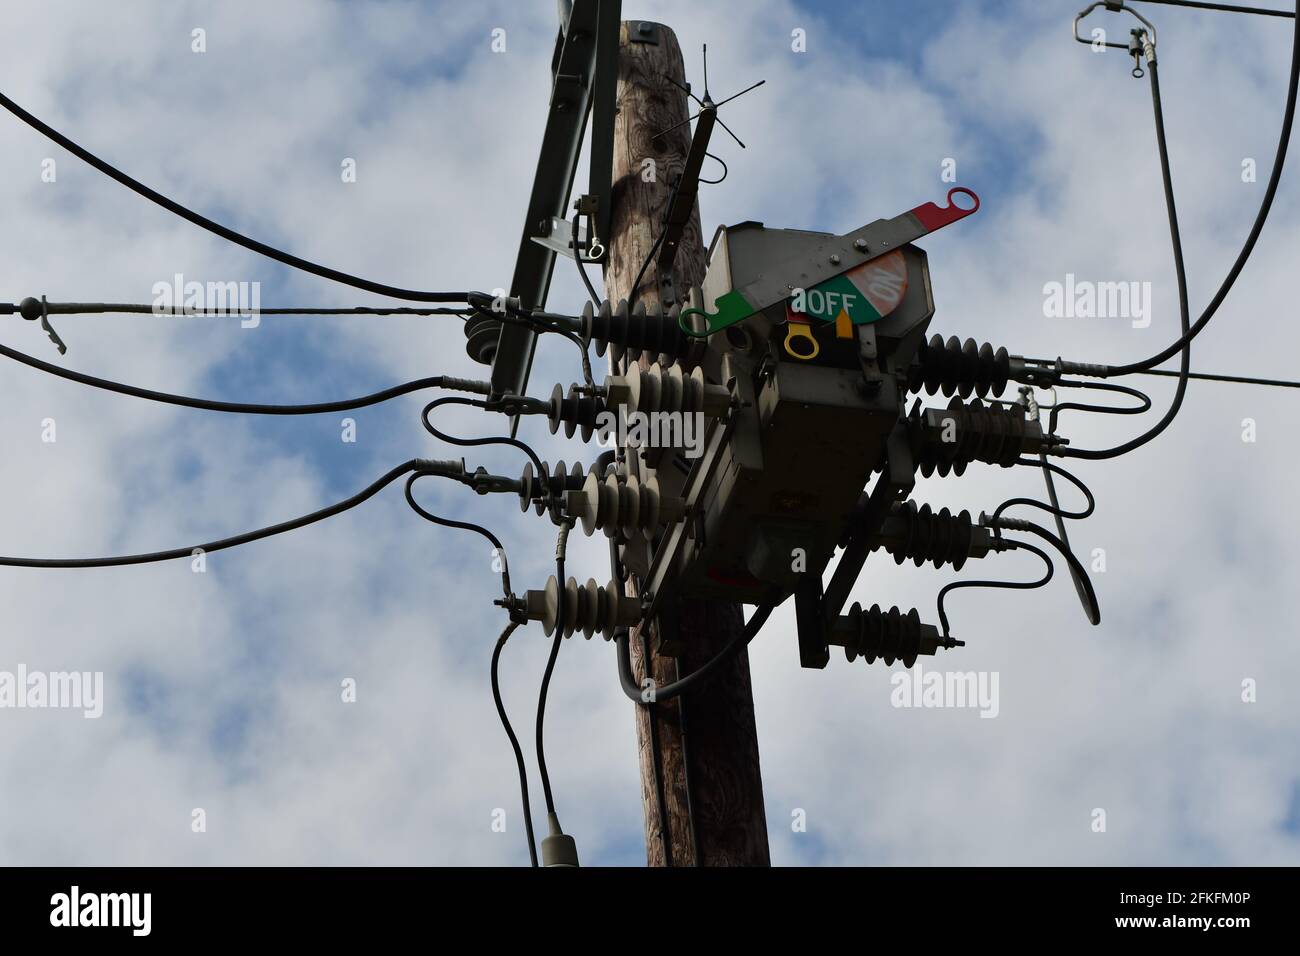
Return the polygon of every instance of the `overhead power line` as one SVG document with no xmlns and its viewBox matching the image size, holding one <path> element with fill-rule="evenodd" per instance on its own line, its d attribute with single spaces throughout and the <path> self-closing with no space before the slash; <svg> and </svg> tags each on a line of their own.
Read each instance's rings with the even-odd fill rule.
<svg viewBox="0 0 1300 956">
<path fill-rule="evenodd" d="M 1295 11 L 1252 7 L 1240 5 L 1211 2 L 1203 2 L 1203 0 L 1142 0 L 1144 2 L 1206 10 L 1260 15 L 1283 18 L 1295 18 Z"/>
<path fill-rule="evenodd" d="M 208 553 L 227 549 L 298 529 L 345 512 L 365 502 L 397 478 L 412 472 L 418 473 L 433 464 L 422 459 L 412 459 L 392 469 L 358 493 L 337 503 L 300 517 L 230 537 L 206 543 L 160 551 L 109 557 L 68 559 L 64 558 L 28 558 L 0 556 L 0 566 L 36 568 L 101 568 L 145 564 L 192 557 L 196 552 Z"/>
<path fill-rule="evenodd" d="M 1188 373 L 1187 378 L 1210 381 L 1290 388 L 1300 388 L 1300 381 L 1295 381 L 1204 373 Z M 1177 377 L 1180 373 L 1174 370 L 1148 369 L 1138 374 L 1158 376 L 1170 376 Z"/>
<path fill-rule="evenodd" d="M 0 92 L 0 106 L 41 134 L 132 191 L 191 223 L 231 242 L 285 265 L 316 276 L 376 294 L 404 300 L 427 302 L 491 302 L 491 297 L 482 293 L 464 292 L 430 292 L 413 290 L 372 281 L 304 259 L 239 233 L 180 204 L 138 181 L 89 151 L 27 111 Z"/>
<path fill-rule="evenodd" d="M 44 302 L 30 297 L 17 304 L 0 302 L 0 315 L 20 314 L 24 318 L 32 320 L 39 318 L 43 304 L 45 315 L 139 314 L 167 317 L 239 317 L 238 309 L 216 310 L 183 306 L 162 308 L 146 303 Z M 476 312 L 471 308 L 432 307 L 428 308 L 404 307 L 367 307 L 357 306 L 333 308 L 309 307 L 291 307 L 257 308 L 258 315 L 306 316 L 311 315 L 339 315 L 430 316 L 442 315 L 466 316 Z"/>
<path fill-rule="evenodd" d="M 1300 388 L 1300 381 L 1203 372 L 1187 372 L 1188 379 L 1227 383 L 1289 388 Z M 1169 377 L 1179 377 L 1181 373 L 1173 369 L 1144 369 L 1133 374 Z M 1056 384 L 1071 387 L 1096 387 L 1104 383 L 1067 382 L 1061 381 Z M 1026 362 L 1049 365 L 1055 360 L 1035 359 L 1025 359 Z M 1134 413 L 1147 410 L 1144 408 L 1137 409 L 1125 409 L 1124 413 Z"/>
<path fill-rule="evenodd" d="M 46 373 L 87 386 L 160 403 L 226 413 L 291 416 L 318 414 L 363 408 L 414 392 L 432 388 L 445 388 L 479 394 L 489 394 L 491 384 L 445 376 L 435 376 L 415 380 L 360 397 L 330 402 L 287 405 L 217 401 L 151 390 L 110 380 L 64 368 L 0 344 L 0 355 Z"/>
</svg>

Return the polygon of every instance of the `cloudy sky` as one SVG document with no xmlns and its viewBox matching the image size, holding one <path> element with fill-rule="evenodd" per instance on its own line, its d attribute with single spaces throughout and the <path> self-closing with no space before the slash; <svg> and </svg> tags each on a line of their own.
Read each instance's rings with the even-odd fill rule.
<svg viewBox="0 0 1300 956">
<path fill-rule="evenodd" d="M 1096 516 L 1071 530 L 1080 553 L 1104 549 L 1101 627 L 1088 627 L 1065 575 L 1038 592 L 957 592 L 948 608 L 963 647 L 933 665 L 999 674 L 1000 714 L 891 707 L 890 669 L 834 659 L 824 672 L 799 669 L 791 609 L 782 607 L 750 650 L 772 857 L 777 864 L 1300 863 L 1296 617 L 1295 392 L 1195 383 L 1177 423 L 1155 443 L 1122 459 L 1077 467 L 1099 497 Z M 488 658 L 502 622 L 487 544 L 414 517 L 395 486 L 343 518 L 210 558 L 202 575 L 185 562 L 92 572 L 0 569 L 0 671 L 103 671 L 104 713 L 0 709 L 0 862 L 16 864 L 525 864 L 514 764 L 488 693 Z M 1117 363 L 1149 356 L 1176 337 L 1177 306 L 1147 90 L 1121 52 L 1098 56 L 1068 37 L 1079 0 L 830 2 L 643 0 L 624 15 L 669 23 L 680 35 L 692 81 L 707 41 L 714 94 L 768 81 L 725 112 L 750 149 L 721 146 L 732 174 L 700 197 L 705 228 L 738 221 L 841 232 L 942 196 L 945 159 L 985 201 L 979 215 L 928 241 L 937 311 L 931 329 L 1035 354 Z M 296 254 L 384 282 L 418 288 L 490 289 L 508 282 L 544 116 L 555 27 L 554 2 L 59 2 L 7 4 L 1 90 L 60 130 L 170 197 Z M 100 393 L 6 362 L 0 417 L 0 553 L 38 557 L 110 554 L 193 544 L 302 513 L 349 495 L 407 457 L 450 457 L 418 425 L 418 396 L 355 413 L 356 442 L 344 442 L 341 415 L 271 421 L 163 407 Z M 0 114 L 0 299 L 150 301 L 154 283 L 173 279 L 260 281 L 263 305 L 354 305 L 377 301 L 244 253 L 144 202 L 7 116 Z M 478 377 L 456 319 L 265 318 L 257 329 L 224 320 L 66 317 L 55 326 L 71 348 L 61 359 L 35 324 L 4 318 L 3 343 L 76 369 L 153 388 L 245 401 L 321 402 L 440 372 Z M 1166 114 L 1195 314 L 1217 289 L 1255 214 L 1277 140 L 1290 50 L 1289 23 L 1142 5 L 1159 30 Z M 586 863 L 644 862 L 632 709 L 617 687 L 612 646 L 574 641 L 563 648 L 548 707 L 548 754 L 560 812 Z M 1291 378 L 1300 337 L 1290 305 L 1300 244 L 1300 188 L 1286 178 L 1255 258 L 1192 354 L 1197 370 Z M 542 585 L 553 529 L 503 497 L 481 500 L 429 478 L 419 489 L 428 508 L 488 522 L 507 544 L 517 590 Z M 1045 317 L 1042 287 L 1071 273 L 1084 280 L 1152 282 L 1153 322 Z M 874 557 L 853 599 L 933 613 L 936 590 L 955 576 Z M 916 499 L 976 511 L 1041 487 L 1035 473 L 974 467 L 964 480 L 920 484 Z M 503 693 L 519 727 L 529 726 L 548 644 L 537 625 L 518 632 L 504 656 Z M 1138 432 L 1141 421 L 1073 415 L 1062 428 L 1076 446 L 1104 448 Z M 531 391 L 577 378 L 572 345 L 542 343 Z M 574 574 L 607 577 L 602 540 L 578 540 L 570 555 Z M 594 457 L 530 422 L 523 435 L 552 460 Z M 1035 559 L 1008 554 L 971 569 L 982 576 L 1033 577 Z M 582 290 L 562 262 L 549 305 L 576 311 Z M 506 448 L 466 456 L 500 473 L 516 473 L 521 457 Z M 1102 12 L 1093 16 L 1124 40 L 1129 24 Z M 1160 409 L 1173 389 L 1145 378 Z M 467 432 L 500 424 L 447 416 Z M 342 703 L 340 682 L 352 678 L 358 701 Z"/>
</svg>

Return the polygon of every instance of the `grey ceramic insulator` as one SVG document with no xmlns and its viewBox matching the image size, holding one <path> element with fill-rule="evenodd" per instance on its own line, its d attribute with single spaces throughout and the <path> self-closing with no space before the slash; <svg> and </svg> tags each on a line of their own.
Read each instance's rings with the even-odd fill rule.
<svg viewBox="0 0 1300 956">
<path fill-rule="evenodd" d="M 643 481 L 632 475 L 621 481 L 616 473 L 602 477 L 590 472 L 581 490 L 568 492 L 565 503 L 567 513 L 582 523 L 584 534 L 590 536 L 598 529 L 613 538 L 621 529 L 627 537 L 637 533 L 648 536 L 655 534 L 663 527 L 678 522 L 686 511 L 682 498 L 662 495 L 657 479 L 652 476 Z"/>
<path fill-rule="evenodd" d="M 634 626 L 641 619 L 641 606 L 638 598 L 626 596 L 614 580 L 602 587 L 591 578 L 582 586 L 572 576 L 565 582 L 563 621 L 559 621 L 559 587 L 556 577 L 551 575 L 544 590 L 529 590 L 525 596 L 526 613 L 529 619 L 542 622 L 544 631 L 548 636 L 554 634 L 558 626 L 566 638 L 580 631 L 588 640 L 599 631 L 608 641 L 618 628 Z"/>
<path fill-rule="evenodd" d="M 654 414 L 659 413 L 702 414 L 710 418 L 718 418 L 725 414 L 731 402 L 730 392 L 724 386 L 707 383 L 701 368 L 697 367 L 687 373 L 679 363 L 669 364 L 655 363 L 645 368 L 638 366 L 629 369 L 625 374 L 607 376 L 605 383 L 607 404 L 628 413 Z"/>
</svg>

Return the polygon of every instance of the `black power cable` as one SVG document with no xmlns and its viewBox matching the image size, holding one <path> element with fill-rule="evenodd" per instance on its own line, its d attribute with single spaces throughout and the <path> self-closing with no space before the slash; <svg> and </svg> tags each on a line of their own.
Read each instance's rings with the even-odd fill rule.
<svg viewBox="0 0 1300 956">
<path fill-rule="evenodd" d="M 587 271 L 582 257 L 583 253 L 579 243 L 579 235 L 580 215 L 575 215 L 571 225 L 571 238 L 570 247 L 573 252 L 573 256 L 578 272 L 593 305 L 599 310 L 600 304 L 600 299 L 595 290 Z"/>
<path fill-rule="evenodd" d="M 1017 465 L 1046 469 L 1065 478 L 1084 494 L 1088 505 L 1084 510 L 1076 512 L 1064 511 L 1059 506 L 1059 502 L 1054 505 L 1035 499 L 1020 497 L 1008 499 L 1000 504 L 991 515 L 994 520 L 998 519 L 1005 510 L 1014 506 L 1024 506 L 1037 508 L 1058 517 L 1079 520 L 1085 519 L 1095 512 L 1095 497 L 1088 487 L 1075 475 L 1055 464 L 1034 459 L 1017 459 Z"/>
<path fill-rule="evenodd" d="M 1188 372 L 1187 379 L 1222 383 L 1255 385 L 1288 388 L 1300 388 L 1300 381 L 1202 372 Z M 1122 388 L 1115 383 L 1068 381 L 1061 380 L 1054 383 L 1058 386 L 1088 388 L 1099 388 L 1108 385 L 1111 390 L 1124 391 L 1146 401 L 1146 408 L 1132 409 L 1121 409 L 1098 406 L 1067 406 L 1094 411 L 1106 411 L 1119 414 L 1136 414 L 1148 410 L 1150 406 L 1150 399 L 1139 391 Z M 1180 371 L 1171 369 L 1143 369 L 1132 374 L 1168 377 L 1180 377 Z M 1024 358 L 1026 364 L 1035 364 L 1047 367 L 1053 366 L 1058 360 L 1048 359 Z"/>
<path fill-rule="evenodd" d="M 756 608 L 742 630 L 709 661 L 685 677 L 664 686 L 652 688 L 653 702 L 670 700 L 704 682 L 726 661 L 751 642 L 766 622 L 776 604 L 769 602 Z M 625 695 L 638 704 L 644 703 L 636 686 L 635 678 L 632 674 L 628 634 L 624 633 L 616 637 L 621 683 Z"/>
<path fill-rule="evenodd" d="M 681 183 L 680 176 L 673 185 L 667 202 L 665 206 L 665 219 L 654 242 L 642 263 L 627 296 L 629 315 L 632 311 L 640 294 L 641 284 L 645 274 L 651 263 L 655 258 L 666 236 L 667 228 L 666 218 L 676 199 Z"/>
<path fill-rule="evenodd" d="M 143 564 L 191 557 L 197 552 L 209 553 L 234 547 L 301 528 L 347 511 L 363 503 L 396 479 L 411 472 L 420 472 L 428 463 L 423 459 L 412 459 L 392 469 L 360 492 L 335 504 L 303 516 L 263 528 L 207 543 L 162 551 L 112 557 L 71 559 L 0 557 L 0 566 L 38 568 L 101 568 Z"/>
<path fill-rule="evenodd" d="M 267 415 L 307 415 L 363 408 L 414 392 L 431 388 L 448 388 L 483 394 L 490 392 L 491 384 L 444 376 L 434 376 L 405 383 L 364 396 L 331 402 L 294 405 L 225 402 L 172 394 L 138 387 L 63 368 L 0 344 L 0 355 L 40 371 L 86 386 L 161 403 L 216 412 Z"/>
<path fill-rule="evenodd" d="M 937 609 L 944 639 L 950 639 L 950 630 L 949 621 L 944 608 L 944 601 L 947 595 L 954 590 L 970 588 L 1014 589 L 1035 589 L 1045 586 L 1053 577 L 1054 567 L 1050 557 L 1046 552 L 1026 542 L 1004 539 L 1006 544 L 1013 550 L 1027 550 L 1037 555 L 1045 563 L 1046 569 L 1043 578 L 1030 582 L 997 581 L 977 579 L 955 581 L 944 586 L 939 592 L 937 598 Z"/>
<path fill-rule="evenodd" d="M 558 582 L 556 608 L 557 626 L 540 687 L 536 714 L 535 737 L 537 756 L 545 803 L 548 815 L 556 817 L 556 812 L 545 755 L 544 738 L 544 717 L 550 682 L 564 637 L 565 558 L 568 535 L 573 526 L 572 520 L 561 524 L 556 543 L 556 577 Z"/>
<path fill-rule="evenodd" d="M 499 718 L 512 747 L 518 771 L 527 842 L 532 866 L 539 866 L 532 819 L 525 761 L 517 738 L 504 707 L 499 685 L 499 663 L 501 654 L 508 639 L 524 621 L 522 617 L 513 617 L 500 636 L 493 651 L 490 670 L 493 699 Z M 511 597 L 508 561 L 505 550 L 499 539 L 487 528 L 473 523 L 444 518 L 427 510 L 416 501 L 413 494 L 413 484 L 424 475 L 417 473 L 408 478 L 404 491 L 407 503 L 416 514 L 437 525 L 474 532 L 485 538 L 492 544 L 501 563 L 502 590 L 507 598 Z"/>
<path fill-rule="evenodd" d="M 521 326 L 537 332 L 548 332 L 558 334 L 571 342 L 579 349 L 584 378 L 587 385 L 594 387 L 590 358 L 586 343 L 575 333 L 541 317 L 533 310 L 520 310 L 513 312 L 499 312 L 476 306 L 472 311 L 477 315 L 490 321 Z"/>
<path fill-rule="evenodd" d="M 421 420 L 426 430 L 437 439 L 452 444 L 465 447 L 474 447 L 497 444 L 513 447 L 528 455 L 539 475 L 543 474 L 545 469 L 539 457 L 533 449 L 521 440 L 505 436 L 497 436 L 468 439 L 449 435 L 434 427 L 429 420 L 430 413 L 440 406 L 453 404 L 487 409 L 489 404 L 485 401 L 465 398 L 458 396 L 447 396 L 431 402 L 424 407 L 421 416 Z"/>
<path fill-rule="evenodd" d="M 1300 388 L 1300 381 L 1294 381 L 1264 378 L 1207 373 L 1189 373 L 1187 377 L 1191 379 L 1224 383 L 1247 384 L 1276 387 L 1291 388 Z M 1179 371 L 1163 369 L 1147 369 L 1137 373 L 1146 375 L 1176 377 L 1180 375 Z"/>
<path fill-rule="evenodd" d="M 87 150 L 24 109 L 0 92 L 0 106 L 35 130 L 130 190 L 195 225 L 231 242 L 285 265 L 319 277 L 383 296 L 411 301 L 430 302 L 491 302 L 491 296 L 476 292 L 431 292 L 411 290 L 372 281 L 309 261 L 248 237 L 195 212 L 141 183 Z"/>
<path fill-rule="evenodd" d="M 672 845 L 669 836 L 669 823 L 664 791 L 662 757 L 659 742 L 658 724 L 654 707 L 646 706 L 646 716 L 650 738 L 652 783 L 654 788 L 659 829 L 659 841 L 665 867 L 673 867 Z M 616 633 L 616 645 L 620 652 L 617 656 L 619 682 L 625 694 L 635 701 L 640 702 L 641 689 L 636 682 L 630 663 L 629 630 L 625 626 Z M 621 563 L 617 540 L 611 537 L 608 543 L 611 577 L 617 587 L 624 587 L 626 572 Z M 643 676 L 650 676 L 650 654 L 647 626 L 640 627 L 642 650 Z M 597 473 L 602 475 L 618 459 L 615 451 L 606 451 L 596 460 Z M 629 650 L 627 668 L 622 667 L 623 649 Z"/>
<path fill-rule="evenodd" d="M 1100 621 L 1100 609 L 1095 590 L 1085 568 L 1068 546 L 1061 538 L 1035 523 L 1019 519 L 995 518 L 988 523 L 990 527 L 1000 530 L 1008 530 L 1031 533 L 1047 541 L 1065 560 L 1070 568 L 1090 623 L 1097 625 Z M 1017 542 L 1017 547 L 1025 547 L 1024 542 Z"/>
<path fill-rule="evenodd" d="M 1275 199 L 1286 157 L 1293 126 L 1300 78 L 1300 18 L 1294 13 L 1284 14 L 1296 19 L 1287 97 L 1283 122 L 1272 170 L 1259 210 L 1246 240 L 1237 258 L 1216 294 L 1200 317 L 1175 342 L 1159 353 L 1141 361 L 1118 366 L 1102 366 L 1105 377 L 1148 371 L 1175 355 L 1205 327 L 1227 296 L 1254 250 Z M 1151 64 L 1152 83 L 1158 108 L 1158 90 L 1155 65 Z M 1297 0 L 1297 11 L 1300 11 L 1300 0 Z"/>
<path fill-rule="evenodd" d="M 494 321 L 522 326 L 537 332 L 556 333 L 571 341 L 580 351 L 585 383 L 594 386 L 590 360 L 586 344 L 574 333 L 528 312 L 497 312 L 475 305 L 463 308 L 363 307 L 322 308 L 318 307 L 278 307 L 257 309 L 258 315 L 289 316 L 338 316 L 361 315 L 388 316 L 430 316 L 453 315 L 464 319 L 474 315 L 484 316 Z M 199 309 L 187 306 L 160 311 L 151 304 L 131 303 L 52 303 L 30 297 L 17 304 L 0 302 L 0 315 L 18 314 L 31 321 L 52 315 L 138 314 L 159 317 L 212 318 L 238 317 L 238 312 Z"/>
<path fill-rule="evenodd" d="M 1191 331 L 1186 272 L 1171 173 L 1156 60 L 1150 59 L 1148 65 L 1158 151 L 1178 288 L 1180 323 L 1183 335 L 1175 345 L 1174 351 L 1180 353 L 1180 369 L 1178 383 L 1171 405 L 1162 418 L 1148 431 L 1113 448 L 1096 450 L 1060 447 L 1054 453 L 1064 457 L 1094 460 L 1115 458 L 1145 445 L 1166 430 L 1180 411 L 1186 392 L 1190 367 L 1190 345 L 1193 335 Z M 1253 246 L 1258 234 L 1257 229 L 1252 234 L 1224 288 L 1220 290 L 1222 297 L 1226 294 Z M 1293 112 L 1295 83 L 1288 104 L 1286 131 L 1288 137 Z M 1266 200 L 1256 224 L 1261 229 L 1271 202 L 1271 197 Z M 1275 183 L 1285 152 L 1285 138 L 1274 177 Z M 1166 350 L 1150 364 L 1157 364 L 1174 353 Z M 1200 321 L 1205 323 L 1217 305 L 1216 301 Z M 1300 21 L 1297 22 L 1297 53 L 1300 53 Z"/>
<path fill-rule="evenodd" d="M 1282 10 L 1252 7 L 1240 5 L 1214 2 L 1206 2 L 1206 0 L 1143 0 L 1145 2 L 1203 10 L 1261 15 L 1283 18 L 1292 18 L 1296 16 L 1295 12 Z"/>
<path fill-rule="evenodd" d="M 1110 382 L 1099 382 L 1062 380 L 1055 383 L 1059 387 L 1068 387 L 1124 394 L 1139 400 L 1140 404 L 1136 406 L 1116 406 L 1071 402 L 1061 402 L 1052 406 L 1050 410 L 1048 432 L 1055 435 L 1059 416 L 1064 411 L 1075 410 L 1102 414 L 1131 415 L 1143 414 L 1152 407 L 1152 400 L 1148 395 L 1135 388 Z"/>
<path fill-rule="evenodd" d="M 501 575 L 504 594 L 508 598 L 512 596 L 509 574 L 508 562 L 504 547 L 495 534 L 485 527 L 478 524 L 441 517 L 423 508 L 413 497 L 413 486 L 420 478 L 428 476 L 428 473 L 417 472 L 408 478 L 404 490 L 406 501 L 413 511 L 430 522 L 446 527 L 474 532 L 488 540 L 493 546 L 502 566 Z"/>
<path fill-rule="evenodd" d="M 520 622 L 512 620 L 503 631 L 496 644 L 492 655 L 490 673 L 491 685 L 495 706 L 500 720 L 510 742 L 516 761 L 522 798 L 524 820 L 531 865 L 535 867 L 539 866 L 528 791 L 526 764 L 518 740 L 505 710 L 500 690 L 499 677 L 499 660 L 505 644 L 514 631 L 520 626 Z"/>
<path fill-rule="evenodd" d="M 163 317 L 229 318 L 241 315 L 236 309 L 212 310 L 185 306 L 160 309 L 151 304 L 129 303 L 66 303 L 44 302 L 30 297 L 17 304 L 0 302 L 0 315 L 21 314 L 25 319 L 34 320 L 43 314 L 60 315 L 140 314 Z M 330 308 L 312 307 L 289 307 L 257 308 L 258 315 L 295 316 L 335 316 L 358 315 L 393 316 L 434 316 L 451 315 L 464 317 L 475 312 L 470 308 L 361 307 L 363 306 Z"/>
</svg>

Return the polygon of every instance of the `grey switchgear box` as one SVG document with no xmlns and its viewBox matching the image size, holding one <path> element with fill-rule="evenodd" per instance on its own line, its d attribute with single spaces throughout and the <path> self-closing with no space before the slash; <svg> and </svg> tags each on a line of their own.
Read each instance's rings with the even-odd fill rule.
<svg viewBox="0 0 1300 956">
<path fill-rule="evenodd" d="M 760 603 L 776 592 L 788 595 L 803 576 L 822 574 L 874 468 L 882 462 L 887 438 L 903 416 L 907 373 L 934 312 L 927 257 L 921 249 L 908 244 L 810 288 L 802 288 L 803 270 L 788 265 L 824 253 L 830 234 L 773 229 L 751 222 L 719 230 L 712 244 L 702 298 L 706 303 L 761 277 L 782 281 L 791 297 L 711 336 L 703 364 L 712 381 L 733 382 L 744 403 L 736 412 L 728 442 L 719 444 L 700 510 L 675 563 L 677 594 Z"/>
</svg>

